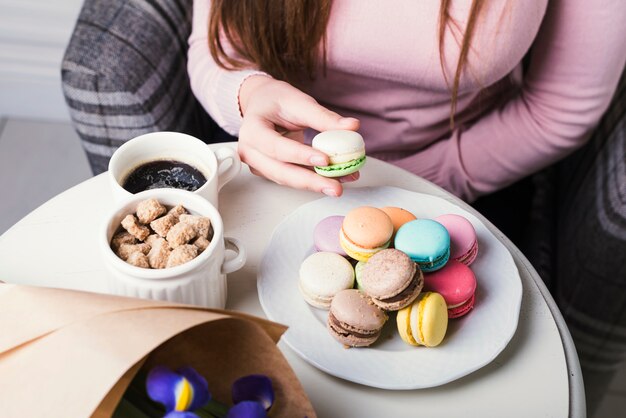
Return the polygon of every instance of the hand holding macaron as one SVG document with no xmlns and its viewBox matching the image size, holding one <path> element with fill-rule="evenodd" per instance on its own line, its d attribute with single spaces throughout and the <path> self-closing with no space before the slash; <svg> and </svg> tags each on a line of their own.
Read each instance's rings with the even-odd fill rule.
<svg viewBox="0 0 626 418">
<path fill-rule="evenodd" d="M 359 127 L 359 121 L 354 118 L 346 118 L 320 105 L 313 98 L 287 83 L 261 74 L 248 77 L 241 85 L 239 93 L 239 101 L 243 122 L 239 132 L 238 151 L 242 161 L 248 165 L 253 174 L 265 177 L 279 184 L 323 193 L 330 196 L 341 196 L 343 189 L 341 183 L 358 179 L 358 173 L 354 172 L 346 176 L 332 178 L 320 176 L 313 171 L 313 167 L 321 168 L 329 165 L 329 155 L 304 144 L 304 130 L 310 128 L 321 132 L 336 130 L 356 131 Z"/>
</svg>

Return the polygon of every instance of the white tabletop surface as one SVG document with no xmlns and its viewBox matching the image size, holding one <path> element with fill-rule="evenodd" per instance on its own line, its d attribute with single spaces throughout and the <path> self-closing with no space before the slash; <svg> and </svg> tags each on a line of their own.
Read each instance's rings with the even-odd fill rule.
<svg viewBox="0 0 626 418">
<path fill-rule="evenodd" d="M 391 165 L 375 159 L 369 159 L 361 174 L 361 180 L 347 187 L 380 186 L 394 186 L 418 192 L 436 195 L 452 202 L 477 216 L 503 243 L 512 253 L 522 279 L 523 295 L 518 328 L 511 342 L 493 362 L 466 377 L 435 388 L 404 391 L 394 391 L 371 388 L 333 377 L 313 367 L 281 342 L 279 346 L 302 383 L 319 417 L 452 417 L 456 416 L 497 417 L 583 417 L 585 408 L 580 369 L 570 336 L 552 299 L 533 268 L 516 247 L 483 217 L 467 205 L 436 186 Z M 52 199 L 28 215 L 0 237 L 0 280 L 10 283 L 36 285 L 100 292 L 106 292 L 106 272 L 102 263 L 96 238 L 103 219 L 112 206 L 112 197 L 106 175 L 99 175 L 72 188 Z M 220 191 L 220 211 L 224 219 L 226 235 L 239 239 L 244 243 L 248 256 L 246 264 L 242 269 L 228 276 L 228 308 L 264 317 L 257 293 L 256 272 L 273 230 L 285 216 L 306 202 L 320 198 L 318 194 L 286 188 L 254 176 L 244 167 L 238 177 Z"/>
</svg>

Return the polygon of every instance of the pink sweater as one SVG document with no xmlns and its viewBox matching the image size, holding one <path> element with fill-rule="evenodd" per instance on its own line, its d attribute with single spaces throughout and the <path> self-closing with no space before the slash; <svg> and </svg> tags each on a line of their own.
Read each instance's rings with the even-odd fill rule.
<svg viewBox="0 0 626 418">
<path fill-rule="evenodd" d="M 469 68 L 461 79 L 455 130 L 449 128 L 450 94 L 440 67 L 437 26 L 440 1 L 399 0 L 392 3 L 373 0 L 334 0 L 328 27 L 327 74 L 306 85 L 304 90 L 324 105 L 342 115 L 359 118 L 368 155 L 389 161 L 431 181 L 468 200 L 501 188 L 558 160 L 583 144 L 608 105 L 626 61 L 626 0 L 570 0 L 488 1 L 476 31 L 469 59 Z M 188 69 L 193 92 L 212 118 L 229 133 L 237 135 L 242 122 L 238 106 L 238 93 L 241 82 L 255 70 L 227 71 L 216 66 L 208 51 L 207 26 L 210 0 L 194 0 L 193 31 L 190 38 Z M 460 48 L 449 29 L 445 42 L 445 60 L 449 75 L 454 74 Z M 468 12 L 469 0 L 456 0 L 451 14 L 463 28 Z M 527 73 L 522 75 L 520 61 L 532 46 L 531 63 Z"/>
</svg>

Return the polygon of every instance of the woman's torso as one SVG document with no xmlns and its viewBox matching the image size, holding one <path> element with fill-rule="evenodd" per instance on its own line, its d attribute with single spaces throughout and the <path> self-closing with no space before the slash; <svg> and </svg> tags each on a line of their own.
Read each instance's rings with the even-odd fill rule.
<svg viewBox="0 0 626 418">
<path fill-rule="evenodd" d="M 328 25 L 326 75 L 322 75 L 320 70 L 316 79 L 300 87 L 323 104 L 345 116 L 354 116 L 361 120 L 361 132 L 365 139 L 369 154 L 383 159 L 392 160 L 425 147 L 450 133 L 450 89 L 443 74 L 440 60 L 438 26 L 440 1 L 426 1 L 404 0 L 385 2 L 370 0 L 334 0 Z M 512 75 L 534 40 L 547 6 L 547 0 L 521 1 L 490 0 L 486 2 L 478 21 L 468 57 L 468 66 L 460 81 L 455 123 L 459 124 L 468 121 L 493 108 L 515 89 L 516 81 Z M 449 26 L 444 39 L 446 73 L 451 86 L 456 68 L 462 35 L 455 29 L 457 41 Z M 464 31 L 471 1 L 467 0 L 452 1 L 450 12 L 455 22 Z"/>
</svg>

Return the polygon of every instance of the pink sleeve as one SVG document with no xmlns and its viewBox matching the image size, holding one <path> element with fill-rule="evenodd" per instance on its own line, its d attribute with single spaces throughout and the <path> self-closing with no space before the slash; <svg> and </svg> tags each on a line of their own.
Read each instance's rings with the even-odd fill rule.
<svg viewBox="0 0 626 418">
<path fill-rule="evenodd" d="M 422 152 L 399 161 L 398 165 L 426 178 L 469 201 L 504 187 L 560 159 L 582 145 L 609 105 L 626 61 L 626 33 L 623 26 L 626 21 L 626 0 L 601 0 L 591 3 L 585 0 L 551 0 L 539 33 L 533 45 L 530 67 L 518 95 L 465 129 L 455 131 L 449 138 L 436 142 Z"/>
<path fill-rule="evenodd" d="M 217 124 L 231 135 L 238 136 L 242 121 L 238 99 L 240 86 L 247 77 L 258 74 L 268 75 L 255 69 L 231 71 L 220 68 L 212 58 L 208 44 L 208 21 L 210 6 L 210 0 L 193 0 L 193 11 L 192 32 L 189 39 L 188 61 L 187 68 L 193 93 L 204 108 Z M 226 50 L 230 54 L 232 50 Z"/>
</svg>

